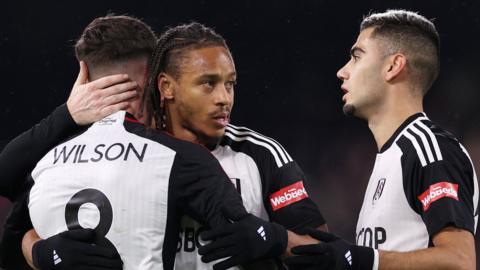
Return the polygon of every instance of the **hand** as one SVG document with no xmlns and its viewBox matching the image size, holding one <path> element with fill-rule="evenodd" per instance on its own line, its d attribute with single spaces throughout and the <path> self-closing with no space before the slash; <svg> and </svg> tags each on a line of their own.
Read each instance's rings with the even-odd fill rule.
<svg viewBox="0 0 480 270">
<path fill-rule="evenodd" d="M 35 243 L 32 250 L 33 263 L 36 268 L 43 270 L 107 270 L 116 269 L 121 270 L 123 264 L 117 251 L 111 242 L 103 236 L 96 236 L 95 230 L 89 229 L 78 229 L 63 232 L 59 234 Z"/>
<path fill-rule="evenodd" d="M 217 270 L 226 269 L 234 266 L 251 262 L 258 259 L 278 257 L 283 254 L 286 248 L 288 239 L 286 230 L 283 226 L 265 221 L 251 214 L 247 214 L 238 220 L 233 220 L 234 222 L 219 228 L 204 232 L 200 235 L 203 240 L 212 240 L 214 241 L 199 248 L 199 254 L 202 255 L 202 261 L 206 263 L 223 258 L 231 257 L 214 265 L 213 269 Z"/>
<path fill-rule="evenodd" d="M 79 73 L 67 102 L 67 107 L 74 121 L 79 125 L 86 125 L 100 120 L 109 115 L 126 108 L 131 100 L 138 97 L 138 85 L 135 81 L 130 81 L 127 74 L 110 75 L 88 83 L 88 70 L 84 61 L 81 60 Z"/>
<path fill-rule="evenodd" d="M 357 246 L 350 243 L 332 234 L 326 232 L 310 229 L 309 234 L 314 238 L 323 242 L 319 244 L 298 246 L 291 249 L 291 251 L 295 256 L 285 259 L 285 262 L 290 270 L 301 269 L 309 269 L 314 270 L 329 269 L 340 270 L 349 269 L 356 270 L 373 268 L 374 251 L 372 248 Z"/>
</svg>

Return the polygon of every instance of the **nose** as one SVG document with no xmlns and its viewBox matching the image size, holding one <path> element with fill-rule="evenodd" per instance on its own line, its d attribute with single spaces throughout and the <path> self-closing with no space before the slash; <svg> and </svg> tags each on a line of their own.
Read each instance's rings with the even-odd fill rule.
<svg viewBox="0 0 480 270">
<path fill-rule="evenodd" d="M 229 89 L 223 84 L 219 84 L 219 85 L 216 90 L 215 101 L 215 105 L 221 106 L 225 106 L 226 105 L 231 106 L 233 99 L 233 89 Z"/>
<path fill-rule="evenodd" d="M 338 76 L 336 77 L 343 81 L 348 79 L 348 73 L 346 69 L 346 65 L 344 66 L 338 70 L 336 75 Z"/>
</svg>

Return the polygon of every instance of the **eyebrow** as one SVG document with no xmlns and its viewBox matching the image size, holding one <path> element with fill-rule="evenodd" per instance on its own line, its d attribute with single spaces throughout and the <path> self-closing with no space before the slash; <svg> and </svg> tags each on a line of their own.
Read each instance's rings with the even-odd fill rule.
<svg viewBox="0 0 480 270">
<path fill-rule="evenodd" d="M 365 53 L 365 51 L 359 47 L 355 46 L 351 48 L 350 51 L 350 55 L 353 55 L 357 52 Z"/>
<path fill-rule="evenodd" d="M 202 74 L 204 75 L 200 75 L 197 79 L 199 80 L 206 79 L 214 80 L 218 80 L 222 77 L 217 74 Z M 229 77 L 235 77 L 237 76 L 236 72 L 232 72 L 227 75 Z"/>
</svg>

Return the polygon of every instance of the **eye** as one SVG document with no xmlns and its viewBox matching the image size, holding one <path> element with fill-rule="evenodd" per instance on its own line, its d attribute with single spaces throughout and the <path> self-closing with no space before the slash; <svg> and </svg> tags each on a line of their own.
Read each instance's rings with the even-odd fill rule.
<svg viewBox="0 0 480 270">
<path fill-rule="evenodd" d="M 225 84 L 225 88 L 230 90 L 233 89 L 237 82 L 234 80 L 230 80 L 232 81 L 227 81 Z"/>
<path fill-rule="evenodd" d="M 357 55 L 353 54 L 352 53 L 351 58 L 353 61 L 354 62 L 358 61 L 360 57 Z"/>
<path fill-rule="evenodd" d="M 201 85 L 203 85 L 205 87 L 210 88 L 214 88 L 216 83 L 214 80 L 206 80 L 202 82 L 201 81 Z"/>
</svg>

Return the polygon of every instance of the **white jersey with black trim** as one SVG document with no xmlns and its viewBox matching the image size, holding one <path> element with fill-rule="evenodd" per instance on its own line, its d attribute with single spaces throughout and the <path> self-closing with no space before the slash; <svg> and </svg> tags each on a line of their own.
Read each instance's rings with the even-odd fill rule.
<svg viewBox="0 0 480 270">
<path fill-rule="evenodd" d="M 218 160 L 241 196 L 245 207 L 247 211 L 265 220 L 272 220 L 292 230 L 299 229 L 305 226 L 317 227 L 325 223 L 317 207 L 308 197 L 303 184 L 305 178 L 301 170 L 283 147 L 275 140 L 244 127 L 239 127 L 229 124 L 226 129 L 225 133 L 219 144 L 212 153 Z M 195 270 L 202 270 L 211 269 L 214 263 L 204 264 L 197 252 L 197 248 L 203 244 L 198 235 L 206 229 L 193 219 L 184 216 L 181 221 L 182 226 L 179 240 L 175 265 L 175 269 L 182 270 L 190 269 Z M 275 261 L 263 261 L 249 267 L 248 269 L 278 269 L 282 267 Z M 230 269 L 239 269 L 237 266 Z"/>
<path fill-rule="evenodd" d="M 185 214 L 194 216 L 202 220 L 208 225 L 218 227 L 227 223 L 220 210 L 226 205 L 245 214 L 240 197 L 215 158 L 202 146 L 179 140 L 160 132 L 148 130 L 124 112 L 119 112 L 94 124 L 86 130 L 54 148 L 39 161 L 31 176 L 34 184 L 31 190 L 28 204 L 32 223 L 41 238 L 46 238 L 67 230 L 79 228 L 93 228 L 112 242 L 122 258 L 125 270 L 173 269 L 179 228 L 180 217 Z M 62 253 L 56 255 L 61 259 Z"/>
<path fill-rule="evenodd" d="M 447 226 L 453 226 L 470 231 L 474 234 L 477 222 L 479 191 L 474 167 L 464 147 L 449 133 L 443 130 L 430 121 L 424 113 L 418 113 L 408 118 L 397 130 L 377 155 L 374 168 L 369 181 L 360 213 L 356 230 L 356 241 L 358 245 L 367 246 L 378 249 L 403 252 L 426 248 L 433 245 L 432 240 L 433 236 Z"/>
</svg>

